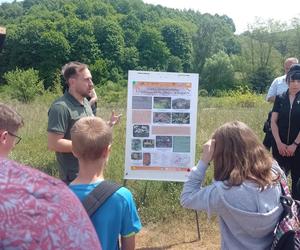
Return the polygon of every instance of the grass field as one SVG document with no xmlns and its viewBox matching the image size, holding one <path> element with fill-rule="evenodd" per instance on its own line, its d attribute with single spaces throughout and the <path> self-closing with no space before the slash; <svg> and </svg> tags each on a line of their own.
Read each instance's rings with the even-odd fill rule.
<svg viewBox="0 0 300 250">
<path fill-rule="evenodd" d="M 142 221 L 145 227 L 138 237 L 137 249 L 192 249 L 202 247 L 199 249 L 219 249 L 219 236 L 216 218 L 208 219 L 204 213 L 200 213 L 201 241 L 194 242 L 197 238 L 195 219 L 195 213 L 181 208 L 179 198 L 183 183 L 148 181 L 127 181 L 127 185 L 134 195 Z M 201 146 L 209 137 L 216 128 L 227 121 L 238 120 L 245 122 L 262 138 L 263 136 L 262 127 L 271 106 L 263 100 L 263 96 L 249 94 L 238 94 L 220 98 L 206 97 L 200 97 L 198 107 L 197 141 L 195 162 L 197 162 L 201 154 Z M 57 176 L 57 168 L 54 153 L 47 150 L 47 112 L 50 105 L 56 97 L 49 93 L 36 99 L 33 103 L 27 104 L 20 103 L 0 96 L 1 101 L 12 106 L 24 117 L 25 125 L 20 132 L 22 140 L 12 153 L 10 157 L 28 165 L 33 166 L 53 176 Z M 126 121 L 125 94 L 124 99 L 118 103 L 103 104 L 100 100 L 98 114 L 107 120 L 112 109 L 123 114 L 122 121 L 114 130 L 114 140 L 111 157 L 105 173 L 107 178 L 123 183 L 124 160 L 125 155 Z M 212 169 L 210 169 L 205 183 L 209 183 L 212 179 Z"/>
</svg>

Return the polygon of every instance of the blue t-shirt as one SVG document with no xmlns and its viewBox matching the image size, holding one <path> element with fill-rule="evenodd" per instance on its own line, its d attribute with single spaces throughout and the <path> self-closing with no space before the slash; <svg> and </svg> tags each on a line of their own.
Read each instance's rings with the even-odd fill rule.
<svg viewBox="0 0 300 250">
<path fill-rule="evenodd" d="M 118 239 L 119 235 L 126 237 L 139 232 L 141 228 L 141 224 L 131 192 L 126 188 L 122 187 L 106 200 L 106 202 L 92 215 L 91 219 L 94 225 L 102 246 L 102 250 L 118 250 Z M 72 184 L 69 186 L 73 192 L 74 192 L 82 202 L 84 199 L 100 182 L 97 182 L 92 184 Z"/>
</svg>

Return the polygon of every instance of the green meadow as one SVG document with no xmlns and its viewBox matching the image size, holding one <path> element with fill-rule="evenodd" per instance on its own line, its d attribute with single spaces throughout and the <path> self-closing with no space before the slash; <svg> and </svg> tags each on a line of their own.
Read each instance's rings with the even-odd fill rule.
<svg viewBox="0 0 300 250">
<path fill-rule="evenodd" d="M 227 121 L 238 120 L 242 121 L 249 125 L 258 135 L 262 140 L 263 136 L 262 127 L 268 112 L 272 106 L 264 101 L 264 96 L 253 94 L 249 92 L 244 93 L 237 91 L 228 93 L 222 97 L 199 97 L 198 103 L 197 137 L 195 162 L 198 161 L 201 155 L 201 146 L 210 136 L 216 128 Z M 46 92 L 43 96 L 39 96 L 31 103 L 26 104 L 16 101 L 10 99 L 4 95 L 0 95 L 1 101 L 12 106 L 24 117 L 25 125 L 20 132 L 22 139 L 21 143 L 16 146 L 10 157 L 27 165 L 32 166 L 54 176 L 58 176 L 57 166 L 54 153 L 47 150 L 47 112 L 50 105 L 54 99 L 59 96 Z M 143 224 L 155 223 L 169 221 L 173 219 L 187 218 L 194 219 L 194 214 L 182 208 L 179 203 L 180 194 L 182 187 L 182 183 L 170 182 L 128 180 L 125 185 L 133 192 Z M 98 97 L 100 96 L 98 115 L 106 119 L 110 116 L 111 109 L 123 114 L 122 119 L 120 124 L 114 128 L 114 140 L 110 159 L 105 171 L 105 177 L 120 183 L 124 183 L 123 177 L 124 169 L 126 131 L 126 92 L 118 93 L 117 99 L 108 97 L 109 93 L 97 88 Z M 212 181 L 212 169 L 210 169 L 206 179 L 206 184 Z M 109 99 L 118 100 L 113 102 Z"/>
</svg>

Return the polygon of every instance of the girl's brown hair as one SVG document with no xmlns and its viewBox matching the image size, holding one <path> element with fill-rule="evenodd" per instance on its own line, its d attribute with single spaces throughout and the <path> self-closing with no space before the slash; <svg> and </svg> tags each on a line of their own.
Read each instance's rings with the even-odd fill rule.
<svg viewBox="0 0 300 250">
<path fill-rule="evenodd" d="M 214 165 L 214 178 L 218 181 L 226 181 L 227 186 L 237 186 L 242 184 L 246 180 L 250 180 L 258 184 L 258 185 L 262 190 L 268 185 L 273 183 L 275 179 L 271 169 L 273 160 L 269 152 L 265 148 L 256 135 L 246 124 L 238 121 L 230 122 L 223 125 L 216 130 L 212 137 L 215 141 L 215 148 L 213 157 Z"/>
</svg>

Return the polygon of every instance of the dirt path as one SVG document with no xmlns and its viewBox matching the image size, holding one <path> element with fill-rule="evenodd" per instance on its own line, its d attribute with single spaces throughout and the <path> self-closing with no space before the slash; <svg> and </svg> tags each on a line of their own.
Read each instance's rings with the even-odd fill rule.
<svg viewBox="0 0 300 250">
<path fill-rule="evenodd" d="M 195 221 L 185 223 L 172 221 L 167 223 L 162 224 L 148 225 L 142 229 L 142 231 L 137 235 L 136 240 L 136 250 L 161 250 L 165 249 L 178 250 L 187 250 L 198 249 L 209 250 L 220 249 L 220 241 L 218 225 L 215 221 L 204 221 L 200 222 L 200 240 L 198 240 L 197 230 Z"/>
</svg>

